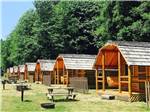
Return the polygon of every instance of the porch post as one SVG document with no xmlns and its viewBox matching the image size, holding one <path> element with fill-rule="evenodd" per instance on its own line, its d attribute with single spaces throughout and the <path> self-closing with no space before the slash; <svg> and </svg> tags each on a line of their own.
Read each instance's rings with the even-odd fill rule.
<svg viewBox="0 0 150 112">
<path fill-rule="evenodd" d="M 131 91 L 132 88 L 131 85 L 132 87 L 131 80 L 131 67 L 132 66 L 128 65 L 128 89 L 129 95 L 131 98 L 132 93 L 132 89 Z"/>
<path fill-rule="evenodd" d="M 102 90 L 105 91 L 105 56 L 103 51 L 102 56 L 102 80 L 103 78 L 102 83 Z"/>
<path fill-rule="evenodd" d="M 121 76 L 120 78 L 121 72 L 121 63 L 120 52 L 118 50 L 118 79 L 119 89 L 119 93 L 121 93 L 121 78 L 120 80 Z"/>
<path fill-rule="evenodd" d="M 56 74 L 56 70 L 54 70 L 54 81 L 55 85 L 57 83 L 56 80 L 56 76 L 57 78 Z"/>
<path fill-rule="evenodd" d="M 34 83 L 36 80 L 36 72 L 37 72 L 35 68 L 34 79 Z"/>
<path fill-rule="evenodd" d="M 59 71 L 58 64 L 58 60 L 57 62 L 57 75 L 56 76 L 57 84 L 59 84 Z"/>
<path fill-rule="evenodd" d="M 44 72 L 40 70 L 41 75 L 41 79 L 40 80 L 43 85 L 43 78 Z"/>
<path fill-rule="evenodd" d="M 96 68 L 95 72 L 96 84 L 96 93 L 98 96 L 98 68 Z"/>
<path fill-rule="evenodd" d="M 65 75 L 64 68 L 64 64 L 63 66 L 63 86 L 65 83 Z"/>
<path fill-rule="evenodd" d="M 67 69 L 66 81 L 66 85 L 68 85 L 69 81 L 68 71 Z"/>
</svg>

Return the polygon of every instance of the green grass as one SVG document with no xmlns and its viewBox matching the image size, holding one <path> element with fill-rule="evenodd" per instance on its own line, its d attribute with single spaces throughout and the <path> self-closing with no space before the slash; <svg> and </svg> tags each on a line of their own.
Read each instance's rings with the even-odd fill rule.
<svg viewBox="0 0 150 112">
<path fill-rule="evenodd" d="M 46 97 L 45 93 L 47 92 L 47 87 L 43 85 L 33 84 L 32 85 L 32 90 L 26 91 L 25 90 L 25 95 L 24 100 L 26 100 L 25 102 L 21 102 L 20 96 L 20 92 L 17 92 L 15 89 L 15 85 L 6 85 L 6 90 L 3 90 L 2 93 L 2 112 L 150 112 L 150 110 L 147 110 L 146 108 L 146 104 L 143 102 L 137 102 L 131 103 L 122 101 L 114 100 L 101 100 L 100 97 L 95 95 L 95 91 L 90 91 L 90 94 L 80 94 L 78 93 L 77 97 L 77 101 L 62 101 L 61 99 L 65 97 L 57 97 L 57 102 L 55 102 L 56 106 L 56 108 L 54 109 L 45 109 L 41 108 L 40 104 L 46 102 L 50 102 Z"/>
</svg>

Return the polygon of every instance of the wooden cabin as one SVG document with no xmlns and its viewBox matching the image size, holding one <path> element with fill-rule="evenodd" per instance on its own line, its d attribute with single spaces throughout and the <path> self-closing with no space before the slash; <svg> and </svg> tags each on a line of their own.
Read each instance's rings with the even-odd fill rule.
<svg viewBox="0 0 150 112">
<path fill-rule="evenodd" d="M 25 65 L 19 65 L 18 67 L 18 71 L 19 79 L 21 80 L 25 80 Z"/>
<path fill-rule="evenodd" d="M 60 54 L 57 58 L 55 63 L 54 66 L 54 72 L 55 80 L 55 84 L 62 84 L 60 83 L 67 84 L 68 86 L 69 82 L 69 78 L 72 77 L 87 77 L 88 79 L 88 81 L 89 87 L 93 85 L 95 86 L 95 81 L 94 70 L 92 68 L 96 56 L 94 55 L 77 54 Z"/>
<path fill-rule="evenodd" d="M 25 77 L 24 75 L 25 78 L 24 79 L 29 81 L 31 83 L 35 82 L 35 76 L 34 78 L 35 74 L 35 69 L 36 63 L 25 63 Z"/>
<path fill-rule="evenodd" d="M 10 70 L 11 69 L 7 68 L 6 72 L 9 76 L 10 72 Z"/>
<path fill-rule="evenodd" d="M 14 72 L 13 71 L 14 76 L 18 77 L 18 66 L 14 66 L 13 68 Z"/>
<path fill-rule="evenodd" d="M 8 79 L 10 80 L 17 81 L 18 79 L 18 74 L 16 73 L 17 67 L 15 65 L 14 67 L 10 67 L 9 69 L 10 73 Z M 15 68 L 15 72 L 14 70 Z"/>
<path fill-rule="evenodd" d="M 9 68 L 10 74 L 10 76 L 13 75 L 14 71 L 13 67 L 11 67 Z"/>
<path fill-rule="evenodd" d="M 8 76 L 4 76 L 8 78 L 9 78 L 10 74 L 10 69 L 8 67 L 6 71 L 7 75 Z"/>
<path fill-rule="evenodd" d="M 37 60 L 35 71 L 35 81 L 39 81 L 43 83 L 44 84 L 49 86 L 52 82 L 51 83 L 53 74 L 53 68 L 55 60 L 44 60 L 38 59 L 40 60 Z"/>
<path fill-rule="evenodd" d="M 101 94 L 107 94 L 107 92 L 106 88 L 114 88 L 118 91 L 118 95 L 123 95 L 127 93 L 129 100 L 132 101 L 139 100 L 142 96 L 145 90 L 145 89 L 144 85 L 145 81 L 150 81 L 150 43 L 148 42 L 127 42 L 120 41 L 116 42 L 109 42 L 104 45 L 99 51 L 97 55 L 96 60 L 94 64 L 94 68 L 96 69 L 95 76 L 96 74 L 96 93 L 100 92 L 98 91 L 101 86 L 102 90 Z M 112 95 L 112 90 L 111 93 Z"/>
<path fill-rule="evenodd" d="M 13 67 L 9 67 L 11 68 L 7 68 L 9 69 L 8 72 L 8 79 L 10 80 L 12 75 L 13 75 L 14 70 Z"/>
</svg>

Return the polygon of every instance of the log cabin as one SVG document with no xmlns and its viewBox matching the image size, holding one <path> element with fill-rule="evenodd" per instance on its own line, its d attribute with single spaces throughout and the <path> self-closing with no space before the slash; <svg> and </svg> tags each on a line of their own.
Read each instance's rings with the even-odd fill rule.
<svg viewBox="0 0 150 112">
<path fill-rule="evenodd" d="M 18 71 L 19 79 L 21 80 L 25 80 L 25 65 L 19 65 L 18 67 Z"/>
<path fill-rule="evenodd" d="M 53 73 L 53 68 L 55 60 L 46 60 L 38 59 L 36 63 L 35 74 L 35 81 L 39 81 L 48 86 L 50 86 L 50 85 L 52 82 L 53 77 L 52 79 Z"/>
<path fill-rule="evenodd" d="M 10 70 L 11 69 L 7 68 L 6 72 L 9 76 L 10 72 Z"/>
<path fill-rule="evenodd" d="M 128 101 L 131 101 L 142 100 L 144 96 L 145 89 L 144 85 L 145 81 L 150 81 L 150 43 L 148 42 L 131 42 L 117 41 L 115 42 L 109 42 L 105 44 L 102 48 L 100 48 L 98 53 L 94 64 L 94 68 L 96 69 L 95 73 L 96 81 L 96 93 L 99 94 L 112 94 L 113 92 L 109 93 L 107 88 L 117 89 L 114 92 L 115 94 L 117 90 L 117 94 L 118 98 L 126 94 L 127 96 Z M 101 87 L 102 91 L 100 92 L 99 90 Z"/>
<path fill-rule="evenodd" d="M 69 78 L 74 77 L 87 77 L 88 79 L 88 83 L 89 87 L 94 85 L 95 87 L 95 81 L 94 70 L 92 69 L 96 55 L 77 54 L 60 54 L 57 58 L 54 65 L 54 74 L 55 84 L 64 84 L 68 85 L 69 83 Z"/>
<path fill-rule="evenodd" d="M 27 80 L 31 83 L 35 82 L 35 69 L 36 63 L 25 63 L 25 73 L 24 80 Z"/>
<path fill-rule="evenodd" d="M 18 75 L 15 73 L 16 71 L 16 67 L 11 67 L 9 69 L 10 72 L 8 78 L 10 80 L 17 81 L 18 79 Z M 15 72 L 14 72 L 14 68 L 15 68 Z"/>
<path fill-rule="evenodd" d="M 10 81 L 12 74 L 13 76 L 13 67 L 9 67 L 8 70 L 8 78 Z"/>
<path fill-rule="evenodd" d="M 7 76 L 5 77 L 9 78 L 10 74 L 10 68 L 6 68 L 8 69 L 6 70 Z"/>
<path fill-rule="evenodd" d="M 19 79 L 18 75 L 18 66 L 13 66 L 14 73 L 13 71 L 14 76 L 18 77 L 17 79 Z"/>
<path fill-rule="evenodd" d="M 13 67 L 11 67 L 9 68 L 10 74 L 10 76 L 13 75 L 14 71 Z"/>
</svg>

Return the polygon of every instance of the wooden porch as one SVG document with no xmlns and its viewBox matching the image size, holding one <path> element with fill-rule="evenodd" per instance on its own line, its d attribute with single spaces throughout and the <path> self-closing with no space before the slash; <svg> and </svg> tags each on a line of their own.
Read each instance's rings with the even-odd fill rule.
<svg viewBox="0 0 150 112">
<path fill-rule="evenodd" d="M 119 43 L 109 43 L 102 47 L 99 52 L 97 56 L 95 64 L 94 63 L 96 82 L 96 93 L 98 94 L 100 87 L 98 86 L 102 85 L 102 87 L 101 88 L 103 92 L 101 93 L 106 93 L 109 83 L 107 79 L 108 76 L 112 78 L 112 82 L 113 82 L 111 87 L 114 87 L 118 89 L 117 91 L 117 95 L 115 94 L 118 98 L 120 98 L 126 96 L 126 100 L 127 99 L 131 101 L 141 101 L 144 97 L 145 89 L 144 84 L 145 86 L 145 81 L 150 81 L 150 67 L 148 61 L 148 59 L 144 56 L 149 54 L 144 52 L 146 52 L 145 46 L 144 45 L 140 46 L 137 45 L 139 44 L 131 43 L 121 43 L 117 42 Z M 110 94 L 114 94 L 113 90 L 112 93 Z M 111 74 L 114 72 L 115 72 L 115 74 Z"/>
<path fill-rule="evenodd" d="M 116 100 L 119 100 L 132 102 L 141 101 L 145 101 L 145 94 L 136 92 L 132 92 L 131 97 L 128 92 L 129 91 L 122 91 L 120 94 L 118 89 L 107 89 L 104 91 L 98 91 L 98 95 L 100 95 L 100 96 L 105 94 L 106 95 L 114 95 Z"/>
</svg>

